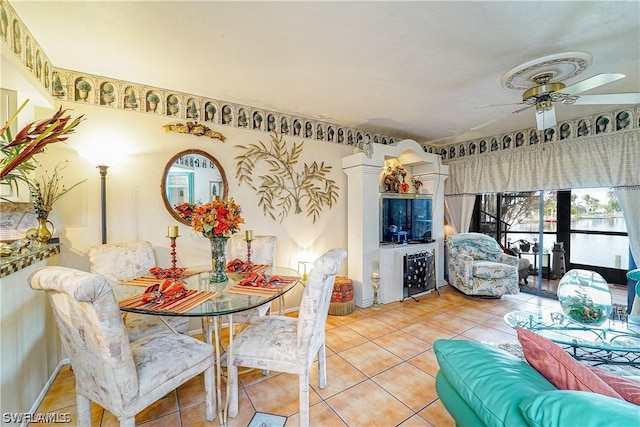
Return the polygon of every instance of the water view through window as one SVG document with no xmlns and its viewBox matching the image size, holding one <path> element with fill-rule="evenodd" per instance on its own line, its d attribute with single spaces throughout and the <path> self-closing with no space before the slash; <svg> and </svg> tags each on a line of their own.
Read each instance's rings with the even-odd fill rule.
<svg viewBox="0 0 640 427">
<path fill-rule="evenodd" d="M 613 189 L 585 189 L 571 191 L 570 258 L 569 263 L 619 269 L 627 269 L 629 265 L 629 243 L 625 221 Z M 521 193 L 502 196 L 512 198 L 519 197 L 519 201 L 511 207 L 509 203 L 502 203 L 502 218 L 508 218 L 509 225 L 506 231 L 506 236 L 511 245 L 519 245 L 518 240 L 525 240 L 531 244 L 538 243 L 540 218 L 539 207 L 539 193 Z M 557 212 L 563 206 L 558 206 L 556 192 L 543 192 L 544 220 L 542 249 L 550 253 L 557 238 Z M 517 205 L 519 210 L 516 216 L 512 214 Z"/>
</svg>

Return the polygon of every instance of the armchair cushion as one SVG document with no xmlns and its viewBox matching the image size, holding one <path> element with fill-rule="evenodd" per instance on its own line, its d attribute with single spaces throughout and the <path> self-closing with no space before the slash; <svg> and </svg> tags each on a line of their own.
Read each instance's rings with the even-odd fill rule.
<svg viewBox="0 0 640 427">
<path fill-rule="evenodd" d="M 509 271 L 504 268 L 504 264 L 499 263 L 491 261 L 477 261 L 473 263 L 473 276 L 486 279 L 502 279 L 508 277 Z"/>
</svg>

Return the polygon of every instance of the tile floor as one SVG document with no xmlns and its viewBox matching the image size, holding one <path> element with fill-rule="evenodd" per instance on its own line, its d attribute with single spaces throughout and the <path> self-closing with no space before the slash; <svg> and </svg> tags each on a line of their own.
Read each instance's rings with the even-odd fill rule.
<svg viewBox="0 0 640 427">
<path fill-rule="evenodd" d="M 412 300 L 384 305 L 380 310 L 358 309 L 348 316 L 329 316 L 326 327 L 328 386 L 324 389 L 318 389 L 317 369 L 312 370 L 310 398 L 312 426 L 338 427 L 343 426 L 413 426 L 454 426 L 454 422 L 442 405 L 435 391 L 435 377 L 438 367 L 431 344 L 438 338 L 468 339 L 491 343 L 517 342 L 515 332 L 503 322 L 502 315 L 515 309 L 559 308 L 558 301 L 525 293 L 496 300 L 467 297 L 450 286 L 440 288 L 440 296 L 434 292 L 418 298 L 418 303 Z M 239 417 L 229 420 L 229 426 L 248 426 L 256 411 L 287 417 L 286 427 L 298 426 L 297 376 L 273 372 L 266 376 L 256 370 L 240 375 Z M 205 418 L 203 381 L 201 375 L 177 389 L 136 416 L 137 426 L 219 426 L 218 419 L 208 423 Z M 73 372 L 66 366 L 59 372 L 37 412 L 69 412 L 75 424 L 76 414 Z M 117 418 L 92 402 L 93 426 L 118 426 Z M 626 304 L 626 288 L 613 286 L 614 303 Z"/>
</svg>

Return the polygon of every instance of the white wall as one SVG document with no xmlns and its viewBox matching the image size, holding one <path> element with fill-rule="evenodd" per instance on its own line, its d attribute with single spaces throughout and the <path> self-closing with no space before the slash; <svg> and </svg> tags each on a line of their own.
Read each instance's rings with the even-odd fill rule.
<svg viewBox="0 0 640 427">
<path fill-rule="evenodd" d="M 64 173 L 64 183 L 71 185 L 82 179 L 87 180 L 60 199 L 50 215 L 62 244 L 61 265 L 87 270 L 89 266 L 85 253 L 89 246 L 100 244 L 101 237 L 100 208 L 100 179 L 98 170 L 76 152 L 75 148 L 88 145 L 94 149 L 105 144 L 111 149 L 130 153 L 118 163 L 109 166 L 107 178 L 107 195 L 108 241 L 145 240 L 153 242 L 160 266 L 170 266 L 170 242 L 166 235 L 167 226 L 178 224 L 166 210 L 161 198 L 160 185 L 166 163 L 175 153 L 190 148 L 205 150 L 219 160 L 225 171 L 229 185 L 229 194 L 242 206 L 245 223 L 241 230 L 253 229 L 255 234 L 273 234 L 279 237 L 276 258 L 277 265 L 297 268 L 299 260 L 312 261 L 331 247 L 347 247 L 346 178 L 341 169 L 341 158 L 353 152 L 353 147 L 307 140 L 296 170 L 300 170 L 304 162 L 323 161 L 332 166 L 330 176 L 340 188 L 340 196 L 337 204 L 325 211 L 315 224 L 304 214 L 294 215 L 292 210 L 282 223 L 275 222 L 263 213 L 257 202 L 257 195 L 245 184 L 239 186 L 235 174 L 236 156 L 244 152 L 236 146 L 270 141 L 267 133 L 216 125 L 210 126 L 227 137 L 226 143 L 206 137 L 164 132 L 162 125 L 179 121 L 171 118 L 144 113 L 129 112 L 86 104 L 63 102 L 63 108 L 69 108 L 74 117 L 84 113 L 85 118 L 66 144 L 51 145 L 47 152 L 37 157 L 46 169 L 51 170 L 59 160 L 67 159 L 71 163 Z M 200 235 L 194 234 L 188 226 L 179 223 L 181 236 L 177 240 L 178 259 L 183 266 L 206 265 L 210 263 L 209 242 Z M 297 291 L 287 296 L 287 307 L 297 307 L 301 293 Z M 303 140 L 295 137 L 285 137 L 290 146 Z M 259 168 L 254 177 L 255 181 L 265 170 Z M 341 273 L 346 275 L 346 262 Z"/>
</svg>

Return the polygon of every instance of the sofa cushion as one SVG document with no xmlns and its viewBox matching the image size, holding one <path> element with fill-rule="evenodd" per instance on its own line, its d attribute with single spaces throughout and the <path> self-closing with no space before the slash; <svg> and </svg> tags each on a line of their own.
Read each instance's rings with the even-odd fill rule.
<svg viewBox="0 0 640 427">
<path fill-rule="evenodd" d="M 612 388 L 626 400 L 637 405 L 640 405 L 640 382 L 637 377 L 628 378 L 616 375 L 594 366 L 590 366 L 589 369 Z"/>
<path fill-rule="evenodd" d="M 630 427 L 639 425 L 640 415 L 640 407 L 622 400 L 587 392 L 559 390 L 538 393 L 523 400 L 520 404 L 520 410 L 530 426 L 579 426 L 583 427 L 612 426 Z"/>
<path fill-rule="evenodd" d="M 620 395 L 589 369 L 587 365 L 582 364 L 573 358 L 558 345 L 532 331 L 520 327 L 516 327 L 517 334 L 527 361 L 532 366 L 559 389 L 566 390 L 590 391 L 614 398 L 623 399 Z"/>
<path fill-rule="evenodd" d="M 443 375 L 457 393 L 487 426 L 518 426 L 525 425 L 525 421 L 518 407 L 519 403 L 526 397 L 545 391 L 555 390 L 555 387 L 527 363 L 504 351 L 479 342 L 464 340 L 441 340 L 435 340 L 434 349 L 440 369 L 439 375 Z M 446 396 L 440 396 L 446 408 Z"/>
<path fill-rule="evenodd" d="M 489 279 L 501 279 L 507 277 L 511 271 L 505 264 L 489 261 L 473 261 L 473 276 L 478 278 Z"/>
</svg>

